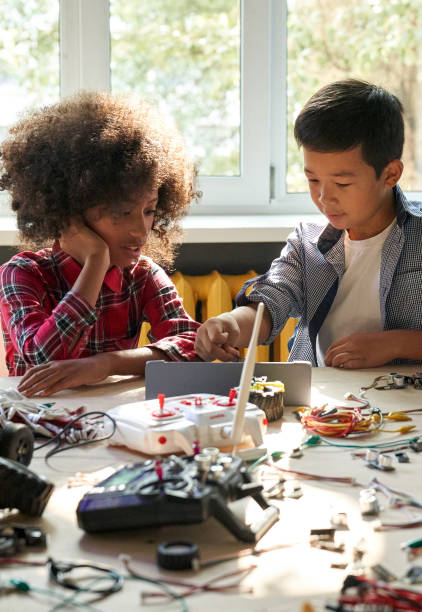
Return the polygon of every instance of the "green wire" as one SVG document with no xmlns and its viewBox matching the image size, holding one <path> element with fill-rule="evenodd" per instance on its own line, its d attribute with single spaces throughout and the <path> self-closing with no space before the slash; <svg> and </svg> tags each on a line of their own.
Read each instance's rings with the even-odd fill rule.
<svg viewBox="0 0 422 612">
<path fill-rule="evenodd" d="M 74 606 L 88 610 L 91 612 L 101 612 L 99 609 L 94 607 L 87 603 L 77 602 L 75 599 L 78 594 L 86 592 L 86 590 L 77 590 L 72 596 L 68 597 L 51 590 L 31 586 L 29 583 L 20 579 L 13 579 L 13 578 L 8 581 L 17 591 L 28 593 L 32 592 L 40 594 L 45 594 L 56 598 L 61 601 L 51 609 L 51 612 L 58 610 L 64 606 L 70 604 Z M 140 576 L 128 575 L 124 578 L 149 582 L 159 587 L 167 593 L 171 598 L 179 600 L 181 604 L 181 608 L 182 612 L 188 612 L 188 608 L 184 597 L 180 595 L 171 589 L 164 583 L 160 581 Z M 106 579 L 106 577 L 97 579 L 93 582 Z"/>
<path fill-rule="evenodd" d="M 60 594 L 55 591 L 31 586 L 29 583 L 20 579 L 15 579 L 11 578 L 13 579 L 9 579 L 9 583 L 18 591 L 26 593 L 32 592 L 57 598 L 57 599 L 61 600 L 60 608 L 62 604 L 66 604 L 71 603 L 71 605 L 88 610 L 92 612 L 101 612 L 99 609 L 94 607 L 87 603 L 78 602 L 74 600 L 74 595 L 70 598 L 66 596 Z M 56 606 L 52 609 L 57 609 Z"/>
<path fill-rule="evenodd" d="M 49 612 L 54 612 L 61 609 L 69 604 L 74 605 L 78 605 L 87 606 L 91 608 L 90 604 L 84 603 L 80 603 L 75 600 L 77 596 L 82 593 L 86 593 L 88 589 L 92 588 L 96 583 L 103 581 L 110 580 L 109 576 L 99 576 L 91 581 L 87 587 L 76 590 L 73 594 L 68 597 L 63 597 L 62 601 L 54 606 Z"/>
<path fill-rule="evenodd" d="M 251 472 L 258 466 L 262 463 L 267 461 L 269 459 L 269 455 L 267 452 L 266 454 L 260 457 L 254 461 L 253 462 L 247 469 L 247 472 Z"/>
<path fill-rule="evenodd" d="M 269 454 L 267 453 L 253 462 L 247 469 L 248 472 L 251 472 L 258 466 L 262 463 L 266 462 L 271 457 L 274 461 L 278 461 L 285 452 L 286 451 L 279 450 L 278 451 L 274 451 Z"/>
<path fill-rule="evenodd" d="M 361 444 L 342 444 L 333 442 L 321 437 L 320 439 L 322 443 L 332 446 L 344 448 L 359 448 L 363 449 L 368 448 L 386 448 L 398 446 L 402 446 L 406 444 L 410 444 L 414 442 L 419 442 L 420 436 L 416 437 L 394 441 L 375 444 L 359 445 Z"/>
</svg>

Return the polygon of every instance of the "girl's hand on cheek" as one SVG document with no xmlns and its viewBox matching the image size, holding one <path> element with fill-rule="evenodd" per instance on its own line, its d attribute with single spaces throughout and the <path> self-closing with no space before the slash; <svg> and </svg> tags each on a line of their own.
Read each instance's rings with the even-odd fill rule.
<svg viewBox="0 0 422 612">
<path fill-rule="evenodd" d="M 83 266 L 88 259 L 94 257 L 104 261 L 108 266 L 110 263 L 110 257 L 109 248 L 107 244 L 100 235 L 91 230 L 85 223 L 72 222 L 67 229 L 61 236 L 59 240 L 61 248 Z"/>
</svg>

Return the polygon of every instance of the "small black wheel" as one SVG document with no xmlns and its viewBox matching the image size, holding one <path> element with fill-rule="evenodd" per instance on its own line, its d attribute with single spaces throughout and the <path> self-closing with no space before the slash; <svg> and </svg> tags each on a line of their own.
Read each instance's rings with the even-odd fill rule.
<svg viewBox="0 0 422 612">
<path fill-rule="evenodd" d="M 174 541 L 160 543 L 157 549 L 157 563 L 162 568 L 172 570 L 197 569 L 199 566 L 199 550 L 197 545 L 189 542 L 181 541 Z"/>
<path fill-rule="evenodd" d="M 32 458 L 34 441 L 34 437 L 31 429 L 22 423 L 8 423 L 4 428 L 0 429 L 0 456 L 11 459 L 25 465 L 29 465 Z"/>
</svg>

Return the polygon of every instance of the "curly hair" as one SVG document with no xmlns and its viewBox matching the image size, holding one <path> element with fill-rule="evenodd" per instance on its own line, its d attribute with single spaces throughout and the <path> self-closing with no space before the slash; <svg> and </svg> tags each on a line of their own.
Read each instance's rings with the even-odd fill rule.
<svg viewBox="0 0 422 612">
<path fill-rule="evenodd" d="M 126 97 L 103 93 L 83 92 L 52 105 L 30 112 L 10 128 L 8 137 L 3 141 L 0 151 L 0 190 L 8 190 L 12 197 L 12 209 L 17 213 L 17 223 L 22 242 L 40 247 L 57 238 L 68 228 L 70 222 L 82 218 L 85 211 L 99 204 L 106 213 L 118 213 L 122 204 L 131 200 L 148 188 L 158 188 L 158 203 L 152 232 L 142 252 L 158 262 L 170 266 L 173 260 L 175 246 L 180 240 L 180 220 L 197 194 L 194 187 L 195 173 L 193 165 L 189 159 L 183 139 L 174 127 L 149 104 Z"/>
</svg>

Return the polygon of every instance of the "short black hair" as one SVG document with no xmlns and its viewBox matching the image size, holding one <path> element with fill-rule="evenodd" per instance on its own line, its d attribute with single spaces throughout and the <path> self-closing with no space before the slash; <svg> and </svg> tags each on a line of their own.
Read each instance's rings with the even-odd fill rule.
<svg viewBox="0 0 422 612">
<path fill-rule="evenodd" d="M 404 140 L 403 106 L 397 97 L 383 88 L 367 82 L 353 79 L 332 82 L 318 90 L 307 102 L 296 119 L 294 133 L 298 145 L 320 152 L 337 152 L 349 150 L 361 145 L 363 158 L 366 163 L 374 168 L 377 178 L 390 161 L 401 158 Z"/>
</svg>

